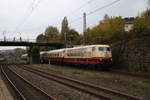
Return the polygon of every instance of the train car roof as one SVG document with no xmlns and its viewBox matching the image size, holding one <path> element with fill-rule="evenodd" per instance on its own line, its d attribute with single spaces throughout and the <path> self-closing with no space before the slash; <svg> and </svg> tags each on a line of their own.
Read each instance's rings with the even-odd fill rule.
<svg viewBox="0 0 150 100">
<path fill-rule="evenodd" d="M 24 54 L 21 56 L 25 57 L 23 56 L 28 56 L 28 54 Z"/>
<path fill-rule="evenodd" d="M 89 45 L 81 46 L 70 48 L 68 48 L 68 50 L 77 49 L 84 48 L 97 47 L 111 47 L 108 45 L 98 44 L 96 45 Z"/>
<path fill-rule="evenodd" d="M 46 51 L 41 51 L 40 54 L 44 54 L 48 52 Z"/>
<path fill-rule="evenodd" d="M 66 49 L 62 48 L 64 49 L 61 49 L 51 50 L 46 53 L 53 53 L 62 52 Z"/>
<path fill-rule="evenodd" d="M 66 48 L 53 50 L 47 51 L 47 53 L 53 53 L 62 52 L 66 50 L 70 50 L 84 48 L 97 47 L 111 47 L 108 45 L 101 44 L 97 44 L 95 45 L 83 45 L 71 48 Z"/>
</svg>

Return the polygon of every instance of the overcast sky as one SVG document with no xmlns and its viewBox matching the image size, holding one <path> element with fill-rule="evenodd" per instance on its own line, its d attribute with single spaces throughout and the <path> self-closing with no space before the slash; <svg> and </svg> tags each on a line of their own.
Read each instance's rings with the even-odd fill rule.
<svg viewBox="0 0 150 100">
<path fill-rule="evenodd" d="M 81 33 L 82 33 L 83 27 L 82 23 L 83 23 L 82 19 L 71 22 L 74 20 L 78 18 L 83 16 L 83 12 L 84 12 L 88 13 L 93 11 L 98 8 L 102 7 L 116 0 L 0 0 L 0 39 L 3 39 L 3 31 L 6 31 L 6 36 L 7 38 L 11 38 L 15 37 L 18 38 L 21 36 L 25 39 L 35 39 L 38 34 L 43 33 L 46 27 L 50 25 L 55 26 L 60 30 L 61 24 L 62 19 L 66 16 L 67 16 L 69 23 L 69 27 L 75 29 Z M 110 16 L 116 16 L 129 17 L 136 16 L 143 11 L 148 7 L 148 0 L 121 0 L 115 4 L 104 9 L 96 12 L 89 16 L 87 16 L 87 27 L 92 27 L 98 24 L 100 20 L 102 20 L 104 15 L 107 14 Z M 20 31 L 21 35 L 17 33 Z"/>
</svg>

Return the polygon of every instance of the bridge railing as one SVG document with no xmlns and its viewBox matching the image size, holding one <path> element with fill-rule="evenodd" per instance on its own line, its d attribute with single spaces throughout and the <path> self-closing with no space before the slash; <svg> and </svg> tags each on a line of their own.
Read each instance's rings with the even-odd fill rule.
<svg viewBox="0 0 150 100">
<path fill-rule="evenodd" d="M 34 39 L 14 39 L 8 38 L 6 39 L 0 39 L 0 42 L 36 42 L 36 40 Z"/>
</svg>

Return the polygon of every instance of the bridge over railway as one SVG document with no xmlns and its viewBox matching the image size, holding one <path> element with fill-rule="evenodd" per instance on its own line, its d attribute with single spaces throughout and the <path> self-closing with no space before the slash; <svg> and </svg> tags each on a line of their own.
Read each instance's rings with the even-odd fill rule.
<svg viewBox="0 0 150 100">
<path fill-rule="evenodd" d="M 44 43 L 38 42 L 34 42 L 20 41 L 0 41 L 0 46 L 30 46 L 28 47 L 35 46 L 48 46 L 53 47 L 60 48 L 64 46 L 64 44 L 59 42 L 52 42 Z"/>
<path fill-rule="evenodd" d="M 39 63 L 40 55 L 39 57 L 40 53 L 39 50 L 34 48 L 36 46 L 43 46 L 52 47 L 56 47 L 58 49 L 64 47 L 64 44 L 60 42 L 36 42 L 24 41 L 26 40 L 22 41 L 24 40 L 14 41 L 7 41 L 9 40 L 1 41 L 0 39 L 0 46 L 24 46 L 28 47 L 28 57 L 29 63 Z"/>
</svg>

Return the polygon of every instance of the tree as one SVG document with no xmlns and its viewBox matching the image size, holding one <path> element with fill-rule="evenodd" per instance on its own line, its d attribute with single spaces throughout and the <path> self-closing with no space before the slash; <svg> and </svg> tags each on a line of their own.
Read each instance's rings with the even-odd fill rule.
<svg viewBox="0 0 150 100">
<path fill-rule="evenodd" d="M 46 40 L 47 42 L 52 41 L 58 41 L 59 39 L 59 32 L 57 28 L 52 26 L 50 26 L 46 28 L 45 33 Z"/>
<path fill-rule="evenodd" d="M 45 36 L 43 34 L 39 34 L 36 39 L 37 42 L 44 42 L 45 40 Z"/>
<path fill-rule="evenodd" d="M 90 35 L 91 29 L 88 27 L 86 31 L 84 39 L 85 37 L 86 39 L 86 44 L 92 44 L 90 43 L 91 41 L 90 42 L 91 37 L 91 33 Z"/>
<path fill-rule="evenodd" d="M 18 57 L 20 57 L 27 52 L 25 51 L 27 50 L 25 50 L 21 48 L 18 48 L 13 51 L 15 51 L 15 55 Z"/>
<path fill-rule="evenodd" d="M 70 45 L 72 45 L 77 44 L 75 42 L 77 38 L 79 35 L 79 34 L 76 30 L 72 29 L 69 29 L 68 33 L 66 34 L 67 38 L 66 36 L 67 41 L 71 42 L 70 43 Z"/>
<path fill-rule="evenodd" d="M 106 14 L 105 13 L 103 21 L 104 20 L 105 21 L 109 19 L 109 16 Z"/>
<path fill-rule="evenodd" d="M 134 26 L 132 32 L 136 33 L 134 35 L 138 37 L 145 36 L 149 36 L 150 38 L 150 27 L 149 29 L 150 23 L 150 10 L 147 10 L 147 11 L 143 13 L 141 17 L 137 18 L 137 19 L 134 24 Z"/>
<path fill-rule="evenodd" d="M 66 34 L 67 34 L 69 29 L 68 26 L 68 22 L 67 17 L 64 17 L 63 22 L 62 20 L 61 33 L 61 41 L 65 43 L 66 41 Z"/>
<path fill-rule="evenodd" d="M 82 34 L 78 34 L 80 35 L 76 38 L 75 43 L 75 45 L 79 45 L 83 44 L 83 35 Z"/>
<path fill-rule="evenodd" d="M 59 41 L 60 37 L 60 36 L 59 32 L 57 28 L 52 26 L 48 26 L 50 27 L 47 27 L 44 34 L 39 34 L 36 39 L 37 42 L 50 42 Z M 37 48 L 41 51 L 45 51 L 53 49 L 56 49 L 52 47 L 39 47 Z"/>
<path fill-rule="evenodd" d="M 89 28 L 86 34 L 87 34 L 87 41 L 90 43 L 97 43 L 108 42 L 116 40 L 121 39 L 123 26 L 124 24 L 124 20 L 120 17 L 106 17 L 108 18 L 104 18 L 104 20 L 100 23 L 94 27 L 90 29 Z"/>
</svg>

